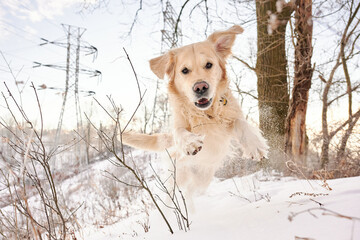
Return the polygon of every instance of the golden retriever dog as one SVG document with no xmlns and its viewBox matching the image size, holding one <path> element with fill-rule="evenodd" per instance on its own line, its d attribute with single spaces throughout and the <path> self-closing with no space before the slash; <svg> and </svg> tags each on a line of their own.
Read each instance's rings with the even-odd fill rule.
<svg viewBox="0 0 360 240">
<path fill-rule="evenodd" d="M 241 147 L 244 156 L 254 159 L 260 159 L 267 156 L 268 146 L 259 129 L 252 126 L 245 119 L 237 99 L 233 95 L 230 89 L 226 69 L 226 59 L 230 54 L 237 34 L 243 33 L 243 29 L 239 26 L 235 25 L 227 30 L 213 33 L 205 41 L 192 44 L 171 50 L 165 54 L 150 60 L 150 68 L 158 78 L 163 79 L 167 74 L 168 80 L 168 96 L 170 104 L 172 120 L 172 132 L 149 135 L 130 132 L 124 133 L 122 137 L 123 143 L 138 148 L 155 151 L 163 151 L 168 148 L 171 153 L 172 157 L 176 159 L 176 180 L 179 186 L 184 189 L 187 197 L 191 197 L 196 192 L 203 192 L 210 183 L 216 171 L 222 164 L 225 157 L 231 153 L 235 142 Z"/>
</svg>

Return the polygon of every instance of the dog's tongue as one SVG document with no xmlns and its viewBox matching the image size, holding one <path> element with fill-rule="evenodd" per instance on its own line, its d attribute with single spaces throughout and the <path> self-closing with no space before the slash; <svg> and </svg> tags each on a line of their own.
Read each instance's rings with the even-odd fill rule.
<svg viewBox="0 0 360 240">
<path fill-rule="evenodd" d="M 199 100 L 198 103 L 198 104 L 202 105 L 207 103 L 209 100 L 207 98 L 203 98 Z"/>
</svg>

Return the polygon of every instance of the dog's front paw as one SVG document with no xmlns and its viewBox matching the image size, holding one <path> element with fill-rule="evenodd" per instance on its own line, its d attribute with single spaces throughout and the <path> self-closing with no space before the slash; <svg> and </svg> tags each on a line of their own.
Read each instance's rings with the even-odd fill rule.
<svg viewBox="0 0 360 240">
<path fill-rule="evenodd" d="M 259 161 L 263 158 L 267 158 L 269 147 L 267 144 L 265 139 L 261 137 L 262 138 L 259 138 L 250 145 L 244 146 L 243 152 L 244 156 L 244 157 L 249 158 L 253 160 Z"/>
<path fill-rule="evenodd" d="M 196 134 L 191 133 L 189 132 L 180 140 L 178 144 L 179 150 L 180 150 L 186 155 L 195 155 L 200 151 L 202 150 L 204 136 Z"/>
<path fill-rule="evenodd" d="M 242 146 L 243 155 L 245 158 L 249 158 L 254 160 L 259 161 L 263 158 L 267 158 L 269 147 L 265 139 L 261 134 L 259 130 L 254 128 L 249 128 L 250 132 L 248 130 L 240 142 Z"/>
</svg>

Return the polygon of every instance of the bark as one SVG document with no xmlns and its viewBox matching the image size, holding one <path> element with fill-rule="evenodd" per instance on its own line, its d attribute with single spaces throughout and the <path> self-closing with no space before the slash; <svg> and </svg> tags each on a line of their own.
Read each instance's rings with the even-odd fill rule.
<svg viewBox="0 0 360 240">
<path fill-rule="evenodd" d="M 277 152 L 282 152 L 284 148 L 285 120 L 287 115 L 289 100 L 287 77 L 287 61 L 285 47 L 285 32 L 287 23 L 291 15 L 292 9 L 290 5 L 283 8 L 280 14 L 276 12 L 276 0 L 256 0 L 257 28 L 257 56 L 256 71 L 258 80 L 257 84 L 259 105 L 259 116 L 260 128 L 263 132 L 270 146 L 270 158 L 275 157 Z M 276 14 L 277 17 L 276 22 L 279 26 L 270 34 L 268 31 L 270 17 L 269 13 Z"/>
<path fill-rule="evenodd" d="M 313 27 L 312 20 L 312 0 L 298 0 L 296 3 L 295 18 L 295 36 L 296 40 L 295 53 L 295 69 L 294 84 L 288 115 L 286 121 L 285 152 L 297 162 L 303 164 L 305 163 L 307 150 L 306 121 L 306 115 L 309 91 L 311 84 L 313 69 L 311 64 L 312 52 L 312 31 Z"/>
</svg>

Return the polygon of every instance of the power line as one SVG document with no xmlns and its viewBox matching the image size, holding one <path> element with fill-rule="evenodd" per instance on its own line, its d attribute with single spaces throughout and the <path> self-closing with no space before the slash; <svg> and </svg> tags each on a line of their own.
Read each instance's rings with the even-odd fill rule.
<svg viewBox="0 0 360 240">
<path fill-rule="evenodd" d="M 14 31 L 11 29 L 10 29 L 6 26 L 2 28 L 7 31 L 8 31 L 8 32 L 13 34 L 22 39 L 32 43 L 35 45 L 27 47 L 29 48 L 29 49 L 34 47 L 39 46 L 41 38 L 42 37 L 37 37 L 37 36 L 35 37 L 39 40 L 38 42 L 33 39 L 26 38 L 25 36 L 20 34 L 15 31 Z M 58 55 L 59 55 L 63 56 L 57 52 L 54 51 L 50 49 L 46 49 L 49 51 Z"/>
<path fill-rule="evenodd" d="M 10 53 L 6 51 L 1 50 L 1 51 L 3 54 L 11 56 L 21 60 L 24 61 L 33 63 L 33 60 L 31 60 L 27 58 L 25 58 L 21 56 L 16 55 L 12 53 Z"/>
<path fill-rule="evenodd" d="M 3 26 L 3 29 L 15 35 L 24 40 L 34 43 L 36 45 L 37 45 L 39 44 L 40 43 L 33 40 L 29 39 L 25 37 L 23 36 L 25 35 L 21 35 L 15 31 L 14 32 L 11 28 L 10 30 L 6 25 L 4 28 Z"/>
<path fill-rule="evenodd" d="M 1 22 L 11 27 L 28 34 L 33 36 L 37 38 L 37 39 L 41 39 L 38 35 L 34 33 L 24 29 L 25 28 L 19 27 L 17 26 L 12 23 L 11 23 L 6 20 L 2 19 L 0 19 Z M 61 41 L 67 39 L 62 36 L 55 40 L 53 41 Z M 36 43 L 37 45 L 39 44 L 37 43 Z"/>
<path fill-rule="evenodd" d="M 31 35 L 36 36 L 34 33 L 28 31 L 13 24 L 3 19 L 0 19 L 1 22 L 7 25 L 17 29 L 21 31 Z"/>
<path fill-rule="evenodd" d="M 39 78 L 45 78 L 45 76 L 33 73 L 34 72 L 28 72 L 27 70 L 33 69 L 33 67 L 25 66 L 27 65 L 23 65 L 20 67 L 14 68 L 16 67 L 11 66 L 11 70 L 14 72 L 16 72 L 28 75 L 29 76 L 35 76 Z M 5 56 L 11 56 L 14 58 L 20 59 L 20 60 L 33 63 L 33 60 L 32 60 L 25 58 L 0 50 L 1 53 Z M 1 72 L 6 74 L 11 73 L 9 66 L 4 66 L 0 65 L 0 67 L 3 67 L 3 69 L 0 69 Z M 11 63 L 10 61 L 9 63 Z"/>
</svg>

